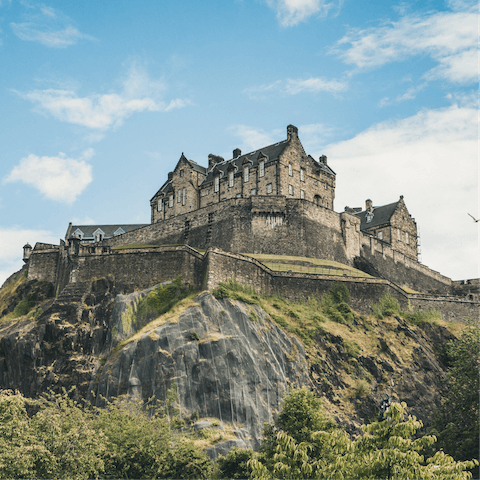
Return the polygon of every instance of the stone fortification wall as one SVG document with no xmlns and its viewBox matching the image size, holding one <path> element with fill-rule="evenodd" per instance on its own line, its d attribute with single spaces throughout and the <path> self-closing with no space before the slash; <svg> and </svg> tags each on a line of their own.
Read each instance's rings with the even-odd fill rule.
<svg viewBox="0 0 480 480">
<path fill-rule="evenodd" d="M 193 286 L 198 289 L 202 286 L 202 255 L 186 246 L 180 247 L 168 247 L 148 249 L 140 249 L 112 250 L 102 251 L 97 254 L 92 254 L 80 251 L 70 276 L 72 282 L 81 282 L 103 277 L 110 275 L 114 277 L 116 282 L 137 288 L 146 288 L 154 284 L 173 279 L 180 275 L 184 284 Z"/>
<path fill-rule="evenodd" d="M 386 243 L 367 234 L 361 235 L 361 247 L 360 258 L 355 260 L 355 266 L 373 275 L 388 279 L 398 285 L 408 287 L 423 292 L 446 294 L 451 292 L 452 283 L 451 279 L 423 265 L 399 252 Z"/>
<path fill-rule="evenodd" d="M 464 317 L 478 318 L 479 303 L 453 297 L 409 295 L 388 280 L 376 278 L 359 278 L 272 271 L 253 258 L 212 248 L 203 256 L 189 246 L 166 247 L 116 250 L 106 246 L 81 246 L 77 251 L 65 256 L 57 251 L 46 249 L 31 254 L 29 268 L 29 279 L 50 281 L 59 287 L 67 282 L 84 282 L 107 276 L 113 276 L 116 282 L 123 284 L 129 288 L 146 288 L 154 284 L 169 280 L 181 275 L 183 283 L 191 285 L 198 289 L 212 290 L 221 282 L 234 277 L 241 283 L 269 294 L 278 294 L 291 300 L 306 299 L 310 297 L 320 296 L 329 291 L 333 284 L 341 282 L 348 287 L 351 297 L 351 307 L 361 313 L 370 313 L 372 303 L 376 303 L 387 293 L 398 299 L 402 308 L 406 310 L 410 302 L 414 307 L 427 311 L 431 308 L 440 310 L 446 320 L 462 321 Z M 55 269 L 60 263 L 63 267 Z M 54 279 L 56 271 L 58 278 Z"/>
<path fill-rule="evenodd" d="M 202 249 L 214 246 L 227 251 L 247 253 L 257 253 L 305 256 L 328 259 L 351 264 L 354 256 L 358 255 L 358 231 L 355 226 L 356 218 L 347 216 L 354 225 L 351 229 L 345 229 L 345 216 L 306 200 L 288 199 L 283 196 L 255 196 L 247 199 L 233 199 L 203 208 L 191 213 L 153 224 L 119 236 L 104 240 L 102 245 L 114 246 L 139 243 L 148 244 L 186 244 Z M 346 237 L 352 235 L 354 239 L 347 242 Z M 345 248 L 348 242 L 351 250 Z"/>
<path fill-rule="evenodd" d="M 412 307 L 416 310 L 428 311 L 433 309 L 441 312 L 444 320 L 460 322 L 464 321 L 466 318 L 473 319 L 479 319 L 479 309 L 480 305 L 478 300 L 474 301 L 452 297 L 439 295 L 431 296 L 409 295 L 410 303 Z"/>
<path fill-rule="evenodd" d="M 28 263 L 28 274 L 27 279 L 28 281 L 35 280 L 51 282 L 51 283 L 56 284 L 56 278 L 59 256 L 59 246 L 37 243 L 31 253 Z"/>
</svg>

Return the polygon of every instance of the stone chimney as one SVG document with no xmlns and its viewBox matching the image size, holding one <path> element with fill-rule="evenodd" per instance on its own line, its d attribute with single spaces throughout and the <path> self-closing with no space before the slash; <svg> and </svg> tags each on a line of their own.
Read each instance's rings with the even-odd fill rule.
<svg viewBox="0 0 480 480">
<path fill-rule="evenodd" d="M 209 154 L 208 157 L 208 170 L 210 170 L 216 165 L 214 164 L 220 163 L 224 161 L 224 159 L 223 157 L 212 154 Z"/>
<path fill-rule="evenodd" d="M 319 157 L 319 162 L 324 164 L 327 165 L 327 156 L 325 155 L 323 155 Z"/>
<path fill-rule="evenodd" d="M 287 140 L 299 139 L 298 138 L 298 128 L 291 124 L 287 126 Z"/>
<path fill-rule="evenodd" d="M 169 172 L 168 175 L 168 179 L 169 181 L 173 179 L 173 172 Z"/>
<path fill-rule="evenodd" d="M 367 199 L 366 202 L 366 208 L 365 206 L 366 211 L 370 211 L 369 212 L 373 211 L 372 199 L 371 201 L 371 199 Z"/>
<path fill-rule="evenodd" d="M 26 264 L 27 263 L 30 257 L 32 250 L 32 248 L 30 244 L 28 242 L 23 248 L 23 260 Z"/>
<path fill-rule="evenodd" d="M 237 148 L 233 150 L 233 156 L 232 158 L 234 159 L 240 156 L 241 154 L 241 150 L 238 148 Z"/>
</svg>

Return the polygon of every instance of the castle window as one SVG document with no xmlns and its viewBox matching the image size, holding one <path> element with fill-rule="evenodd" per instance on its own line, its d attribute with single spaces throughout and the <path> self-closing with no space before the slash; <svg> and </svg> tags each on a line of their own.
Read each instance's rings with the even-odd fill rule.
<svg viewBox="0 0 480 480">
<path fill-rule="evenodd" d="M 398 241 L 401 241 L 401 233 L 400 229 L 397 229 L 397 237 Z"/>
<path fill-rule="evenodd" d="M 378 238 L 381 240 L 383 240 L 383 231 L 379 231 L 378 234 Z"/>
<path fill-rule="evenodd" d="M 304 190 L 300 190 L 300 198 L 303 199 L 305 198 L 305 194 Z"/>
<path fill-rule="evenodd" d="M 229 187 L 233 187 L 234 185 L 234 172 L 232 169 L 229 173 Z"/>
<path fill-rule="evenodd" d="M 256 195 L 256 189 L 252 189 L 250 193 L 252 196 L 255 195 Z"/>
<path fill-rule="evenodd" d="M 185 205 L 186 203 L 186 189 L 184 186 L 182 194 L 182 205 Z"/>
<path fill-rule="evenodd" d="M 244 181 L 245 183 L 249 181 L 249 168 L 250 167 L 246 166 L 244 168 Z"/>
<path fill-rule="evenodd" d="M 265 164 L 264 160 L 261 160 L 259 164 L 259 176 L 262 177 L 263 177 L 265 173 L 265 168 L 264 170 Z"/>
<path fill-rule="evenodd" d="M 215 176 L 214 183 L 214 190 L 215 192 L 219 192 L 219 176 Z"/>
<path fill-rule="evenodd" d="M 305 176 L 304 174 L 305 172 L 303 168 L 301 168 L 300 171 L 300 179 L 303 183 L 305 180 Z"/>
<path fill-rule="evenodd" d="M 161 211 L 162 210 L 162 206 L 163 202 L 162 203 L 162 198 L 159 198 L 157 201 L 157 211 Z"/>
<path fill-rule="evenodd" d="M 270 183 L 268 184 L 267 185 L 267 194 L 273 193 L 272 192 L 272 184 Z"/>
<path fill-rule="evenodd" d="M 406 233 L 406 243 L 408 246 L 409 242 L 409 235 L 410 234 Z"/>
<path fill-rule="evenodd" d="M 328 200 L 325 200 L 325 207 L 328 208 Z"/>
<path fill-rule="evenodd" d="M 291 195 L 295 194 L 293 192 L 293 185 L 289 185 L 288 187 L 289 193 Z"/>
<path fill-rule="evenodd" d="M 183 177 L 184 175 L 184 171 L 182 168 L 180 171 L 180 177 Z"/>
<path fill-rule="evenodd" d="M 177 203 L 180 203 L 181 201 L 181 189 L 178 189 L 177 196 Z"/>
<path fill-rule="evenodd" d="M 327 184 L 325 182 L 324 187 L 324 189 L 327 190 L 328 188 Z"/>
<path fill-rule="evenodd" d="M 173 194 L 170 194 L 169 197 L 169 205 L 170 209 L 172 206 L 173 208 L 174 200 Z"/>
<path fill-rule="evenodd" d="M 289 163 L 288 168 L 289 172 L 289 176 L 293 176 L 293 167 L 291 163 Z"/>
</svg>

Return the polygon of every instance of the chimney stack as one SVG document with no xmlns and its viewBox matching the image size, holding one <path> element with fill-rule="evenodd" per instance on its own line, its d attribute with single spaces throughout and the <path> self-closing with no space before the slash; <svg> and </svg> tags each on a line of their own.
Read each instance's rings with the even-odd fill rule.
<svg viewBox="0 0 480 480">
<path fill-rule="evenodd" d="M 372 201 L 371 199 L 367 199 L 366 202 L 366 211 L 372 212 L 371 211 L 373 210 Z"/>
<path fill-rule="evenodd" d="M 214 164 L 220 163 L 224 161 L 224 159 L 223 157 L 212 154 L 209 154 L 208 157 L 208 170 L 210 170 L 216 165 Z"/>
<path fill-rule="evenodd" d="M 287 140 L 298 139 L 298 128 L 291 124 L 287 126 Z"/>
<path fill-rule="evenodd" d="M 237 148 L 233 150 L 233 159 L 238 158 L 241 154 L 241 150 L 238 148 Z"/>
<path fill-rule="evenodd" d="M 327 156 L 325 155 L 323 155 L 319 157 L 319 162 L 324 164 L 327 165 Z"/>
</svg>

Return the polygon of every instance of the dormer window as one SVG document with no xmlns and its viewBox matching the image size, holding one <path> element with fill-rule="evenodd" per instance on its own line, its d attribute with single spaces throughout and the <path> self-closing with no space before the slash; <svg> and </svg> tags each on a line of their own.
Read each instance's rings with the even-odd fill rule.
<svg viewBox="0 0 480 480">
<path fill-rule="evenodd" d="M 74 232 L 73 234 L 77 236 L 82 240 L 84 235 L 84 234 L 81 230 L 77 228 Z"/>
<path fill-rule="evenodd" d="M 161 211 L 162 209 L 162 207 L 163 203 L 162 198 L 158 198 L 157 203 L 157 211 Z"/>
<path fill-rule="evenodd" d="M 122 227 L 119 227 L 119 229 L 118 227 L 116 231 L 115 229 L 114 236 L 117 236 L 125 233 L 125 232 Z"/>
<path fill-rule="evenodd" d="M 262 159 L 259 163 L 259 176 L 262 177 L 265 175 L 265 161 L 263 160 Z"/>
<path fill-rule="evenodd" d="M 366 223 L 370 223 L 373 219 L 374 215 L 373 210 L 371 211 L 367 211 L 366 214 Z"/>
<path fill-rule="evenodd" d="M 244 169 L 244 181 L 245 183 L 249 181 L 249 166 L 245 166 Z"/>
<path fill-rule="evenodd" d="M 105 235 L 105 234 L 99 227 L 98 230 L 97 228 L 93 234 L 94 238 L 94 242 L 98 242 L 102 241 Z"/>
<path fill-rule="evenodd" d="M 215 176 L 214 181 L 214 192 L 219 192 L 219 176 L 217 176 L 219 175 Z"/>
<path fill-rule="evenodd" d="M 293 176 L 293 167 L 291 163 L 290 162 L 288 166 L 289 176 Z"/>
<path fill-rule="evenodd" d="M 233 187 L 234 185 L 234 171 L 232 170 L 230 171 L 229 172 L 229 187 Z"/>
</svg>

